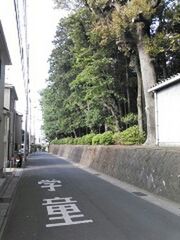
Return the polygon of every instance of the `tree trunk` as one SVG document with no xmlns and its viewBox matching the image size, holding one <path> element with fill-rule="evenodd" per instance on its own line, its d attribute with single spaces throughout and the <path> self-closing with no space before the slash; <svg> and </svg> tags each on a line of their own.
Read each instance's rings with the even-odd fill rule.
<svg viewBox="0 0 180 240">
<path fill-rule="evenodd" d="M 127 57 L 126 60 L 126 89 L 127 103 L 127 110 L 129 114 L 131 111 L 130 102 L 130 98 L 129 83 L 129 77 L 128 70 L 128 66 Z"/>
<path fill-rule="evenodd" d="M 77 138 L 77 135 L 75 130 L 73 130 L 74 137 Z"/>
<path fill-rule="evenodd" d="M 115 120 L 115 125 L 116 131 L 120 131 L 120 123 L 118 117 L 112 107 L 108 105 L 105 103 L 104 102 L 104 107 L 108 109 L 108 111 L 109 109 L 111 113 Z"/>
<path fill-rule="evenodd" d="M 145 143 L 145 144 L 150 145 L 154 145 L 156 141 L 155 132 L 155 111 L 153 95 L 150 93 L 148 93 L 148 90 L 156 83 L 156 79 L 154 67 L 151 61 L 151 59 L 148 53 L 145 48 L 143 40 L 143 28 L 141 23 L 137 27 L 138 41 L 137 46 L 140 62 L 142 77 L 144 93 L 145 101 L 145 106 L 147 122 L 147 139 Z"/>
<path fill-rule="evenodd" d="M 105 126 L 105 132 L 109 131 L 108 130 L 108 126 L 105 122 L 104 128 Z"/>
<path fill-rule="evenodd" d="M 140 132 L 143 132 L 143 119 L 142 102 L 142 79 L 141 72 L 139 64 L 138 58 L 136 55 L 135 60 L 135 69 L 137 76 L 137 102 L 138 118 L 138 124 Z"/>
<path fill-rule="evenodd" d="M 120 124 L 118 119 L 115 115 L 114 118 L 115 116 L 115 121 L 116 131 L 120 131 Z"/>
</svg>

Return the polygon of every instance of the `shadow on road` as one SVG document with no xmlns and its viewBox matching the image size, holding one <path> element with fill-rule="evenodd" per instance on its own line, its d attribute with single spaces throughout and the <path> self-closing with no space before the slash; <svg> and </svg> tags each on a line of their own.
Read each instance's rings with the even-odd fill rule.
<svg viewBox="0 0 180 240">
<path fill-rule="evenodd" d="M 72 164 L 62 159 L 60 159 L 52 155 L 45 152 L 37 152 L 35 153 L 31 153 L 33 154 L 29 155 L 26 165 L 25 170 L 34 170 L 50 168 L 73 168 Z"/>
</svg>

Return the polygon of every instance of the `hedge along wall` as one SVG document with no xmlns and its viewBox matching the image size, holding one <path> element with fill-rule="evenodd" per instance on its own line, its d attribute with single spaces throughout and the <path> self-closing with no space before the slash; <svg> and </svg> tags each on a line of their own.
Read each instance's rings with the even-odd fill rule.
<svg viewBox="0 0 180 240">
<path fill-rule="evenodd" d="M 90 146 L 84 145 L 80 146 L 70 145 L 51 145 L 49 150 L 51 154 L 52 153 L 82 164 L 101 172 L 119 179 L 122 181 L 127 182 L 134 185 L 165 197 L 175 201 L 180 202 L 180 149 L 150 148 L 152 147 L 141 147 L 103 146 Z"/>
</svg>

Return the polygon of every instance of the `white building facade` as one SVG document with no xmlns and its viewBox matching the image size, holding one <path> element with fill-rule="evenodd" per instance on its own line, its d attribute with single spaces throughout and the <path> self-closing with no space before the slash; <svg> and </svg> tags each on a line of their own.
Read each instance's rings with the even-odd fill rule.
<svg viewBox="0 0 180 240">
<path fill-rule="evenodd" d="M 180 146 L 180 74 L 178 74 L 174 76 L 155 86 L 148 91 L 154 93 L 155 104 L 155 108 L 156 130 L 156 144 L 162 146 Z"/>
</svg>

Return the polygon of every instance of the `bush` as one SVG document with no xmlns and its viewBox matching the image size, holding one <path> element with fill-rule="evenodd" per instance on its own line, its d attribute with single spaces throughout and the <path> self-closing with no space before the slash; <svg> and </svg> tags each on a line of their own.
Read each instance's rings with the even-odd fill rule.
<svg viewBox="0 0 180 240">
<path fill-rule="evenodd" d="M 113 132 L 109 131 L 106 132 L 105 131 L 102 135 L 101 133 L 100 140 L 100 144 L 107 145 L 113 144 L 114 140 L 113 142 Z"/>
<path fill-rule="evenodd" d="M 125 116 L 121 118 L 121 121 L 125 124 L 130 125 L 128 126 L 133 126 L 137 124 L 138 122 L 138 118 L 137 114 L 131 113 L 130 113 Z"/>
<path fill-rule="evenodd" d="M 121 139 L 121 133 L 123 132 L 116 132 L 115 134 L 114 132 L 113 139 L 114 143 L 117 144 L 122 144 Z"/>
<path fill-rule="evenodd" d="M 78 137 L 77 140 L 77 145 L 82 145 L 83 144 L 83 140 L 82 137 Z"/>
<path fill-rule="evenodd" d="M 122 132 L 115 133 L 113 137 L 114 142 L 117 144 L 131 145 L 136 144 L 140 144 L 144 143 L 145 139 L 145 133 L 139 131 L 139 127 L 135 125 L 135 126 L 129 128 Z"/>
<path fill-rule="evenodd" d="M 50 142 L 52 144 L 58 144 L 58 139 L 55 139 Z"/>
<path fill-rule="evenodd" d="M 68 137 L 63 139 L 62 140 L 62 144 L 71 144 L 73 142 L 73 138 L 72 137 Z"/>
<path fill-rule="evenodd" d="M 73 144 L 74 140 L 75 139 L 71 137 L 67 137 L 67 138 L 60 139 L 56 139 L 52 141 L 51 140 L 51 144 L 55 144 L 59 145 L 64 144 Z"/>
<path fill-rule="evenodd" d="M 136 144 L 140 144 L 144 143 L 145 139 L 145 135 L 144 131 L 143 133 L 140 132 L 138 126 L 135 125 L 135 126 L 129 128 L 122 132 L 118 132 L 114 134 L 113 133 L 112 131 L 108 131 L 103 133 L 104 134 L 97 134 L 91 133 L 86 135 L 82 137 L 76 138 L 69 137 L 61 139 L 56 139 L 51 142 L 51 144 L 71 144 L 80 145 L 84 144 L 91 145 L 91 144 L 96 145 L 102 145 L 119 144 L 129 145 Z"/>
<path fill-rule="evenodd" d="M 73 143 L 71 144 L 77 145 L 78 143 L 79 138 L 78 140 L 78 138 L 74 138 L 73 141 Z"/>
<path fill-rule="evenodd" d="M 79 141 L 81 139 L 77 138 L 73 138 L 69 139 L 69 140 L 67 144 L 71 144 L 74 145 L 80 144 Z"/>
<path fill-rule="evenodd" d="M 104 145 L 108 145 L 113 144 L 113 132 L 109 131 L 106 132 L 102 133 L 104 134 L 97 134 L 93 137 L 92 142 L 93 145 L 101 145 L 99 144 Z"/>
<path fill-rule="evenodd" d="M 51 140 L 51 144 L 59 144 L 57 145 L 64 144 L 71 144 L 78 145 L 87 144 L 91 145 L 92 144 L 92 140 L 95 135 L 94 133 L 91 133 L 86 135 L 82 137 L 79 137 L 75 138 L 69 137 L 60 139 L 56 139 L 52 141 Z"/>
<path fill-rule="evenodd" d="M 97 145 L 101 143 L 100 142 L 101 134 L 96 134 L 92 139 L 92 143 L 93 145 Z"/>
<path fill-rule="evenodd" d="M 82 137 L 82 144 L 86 144 L 89 145 L 87 144 L 91 145 L 92 143 L 92 141 L 93 137 L 97 134 L 93 133 L 89 133 L 91 134 L 88 134 Z"/>
</svg>

